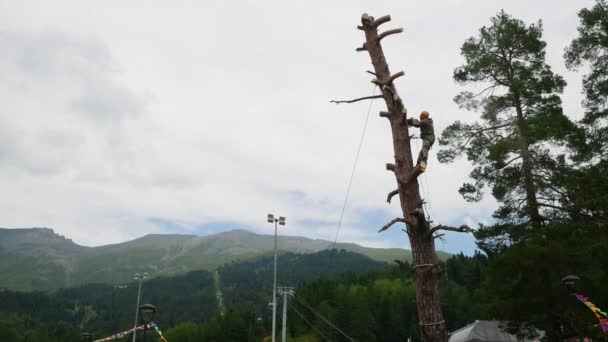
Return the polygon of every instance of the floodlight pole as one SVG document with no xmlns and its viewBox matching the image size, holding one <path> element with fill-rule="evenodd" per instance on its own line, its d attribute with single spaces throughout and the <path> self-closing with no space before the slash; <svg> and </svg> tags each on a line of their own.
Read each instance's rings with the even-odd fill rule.
<svg viewBox="0 0 608 342">
<path fill-rule="evenodd" d="M 277 236 L 278 228 L 277 230 L 278 221 L 275 220 L 274 249 L 274 271 L 273 294 L 273 306 L 272 329 L 272 342 L 275 342 L 276 334 L 276 298 L 277 276 Z"/>
<path fill-rule="evenodd" d="M 138 316 L 140 304 L 140 298 L 141 292 L 142 282 L 148 275 L 146 271 L 146 273 L 140 274 L 136 273 L 134 279 L 139 281 L 138 282 L 138 290 L 137 301 L 135 319 L 134 328 L 138 327 L 137 326 L 138 320 Z M 133 334 L 132 342 L 136 342 L 136 329 L 135 331 L 134 329 Z"/>
<path fill-rule="evenodd" d="M 282 342 L 286 342 L 287 320 L 287 296 L 289 295 L 293 295 L 294 291 L 295 290 L 291 287 L 279 287 L 279 293 L 283 295 L 283 301 L 282 332 Z"/>
<path fill-rule="evenodd" d="M 272 317 L 272 342 L 276 342 L 276 293 L 277 285 L 276 287 L 277 279 L 277 240 L 278 224 L 285 225 L 285 218 L 283 217 L 275 218 L 273 214 L 268 214 L 268 223 L 274 223 L 275 227 L 274 244 L 274 276 L 273 289 L 272 312 L 273 310 Z"/>
</svg>

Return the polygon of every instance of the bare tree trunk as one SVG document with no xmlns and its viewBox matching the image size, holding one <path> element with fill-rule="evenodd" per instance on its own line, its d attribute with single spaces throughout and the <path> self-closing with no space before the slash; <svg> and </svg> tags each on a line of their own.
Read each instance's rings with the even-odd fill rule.
<svg viewBox="0 0 608 342">
<path fill-rule="evenodd" d="M 391 75 L 380 42 L 384 38 L 388 35 L 401 32 L 401 30 L 389 30 L 379 35 L 377 31 L 378 26 L 390 20 L 389 16 L 375 19 L 363 13 L 361 29 L 365 32 L 366 43 L 357 51 L 368 51 L 373 65 L 376 77 L 375 83 L 379 85 L 389 112 L 381 112 L 381 116 L 389 119 L 391 127 L 395 160 L 395 165 L 387 164 L 387 169 L 394 172 L 398 185 L 399 198 L 411 245 L 416 279 L 416 296 L 418 316 L 422 341 L 442 342 L 447 341 L 447 334 L 439 299 L 439 271 L 437 267 L 439 261 L 435 250 L 434 239 L 422 208 L 422 202 L 416 177 L 421 171 L 414 168 L 408 126 L 406 122 L 407 112 L 399 95 L 393 83 L 394 79 L 404 74 Z"/>
</svg>

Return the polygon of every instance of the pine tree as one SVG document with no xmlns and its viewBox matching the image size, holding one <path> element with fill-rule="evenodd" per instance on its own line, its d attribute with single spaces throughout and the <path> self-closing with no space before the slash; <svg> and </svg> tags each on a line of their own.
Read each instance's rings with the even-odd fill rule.
<svg viewBox="0 0 608 342">
<path fill-rule="evenodd" d="M 556 199 L 560 199 L 560 191 L 548 182 L 563 158 L 557 157 L 558 147 L 567 146 L 577 131 L 575 126 L 562 112 L 560 95 L 566 83 L 559 75 L 554 74 L 545 62 L 545 43 L 542 39 L 542 22 L 528 25 L 502 11 L 491 19 L 491 25 L 480 29 L 478 36 L 469 38 L 462 46 L 461 53 L 465 59 L 465 64 L 455 69 L 454 78 L 461 85 L 473 84 L 484 88 L 481 92 L 462 91 L 454 100 L 463 108 L 480 112 L 480 120 L 472 123 L 457 121 L 448 126 L 442 133 L 439 143 L 444 147 L 438 154 L 439 162 L 448 163 L 465 154 L 475 167 L 470 175 L 474 182 L 464 184 L 459 191 L 467 201 L 480 201 L 486 186 L 491 187 L 493 195 L 501 205 L 494 215 L 500 222 L 527 228 L 542 226 L 548 217 L 565 210 Z M 496 225 L 494 230 L 502 230 L 504 226 Z M 510 234 L 511 238 L 517 239 L 517 234 Z"/>
<path fill-rule="evenodd" d="M 608 31 L 608 2 L 604 0 L 597 0 L 595 5 L 589 9 L 582 9 L 578 14 L 580 21 L 578 29 L 579 36 L 574 40 L 566 50 L 565 55 L 566 65 L 571 69 L 576 69 L 586 64 L 590 67 L 590 72 L 583 78 L 583 86 L 585 94 L 584 104 L 586 111 L 583 122 L 588 130 L 591 141 L 592 152 L 599 153 L 600 157 L 608 157 L 608 151 L 606 142 L 608 138 Z"/>
<path fill-rule="evenodd" d="M 562 111 L 560 95 L 566 84 L 562 77 L 553 73 L 545 61 L 545 43 L 542 39 L 542 21 L 528 25 L 502 11 L 491 19 L 491 25 L 480 29 L 479 36 L 468 38 L 460 51 L 466 62 L 455 70 L 454 79 L 461 85 L 473 84 L 484 89 L 476 93 L 464 90 L 454 100 L 463 108 L 480 112 L 480 120 L 470 123 L 455 121 L 443 131 L 439 143 L 445 148 L 437 154 L 440 162 L 451 162 L 457 157 L 465 154 L 474 167 L 470 175 L 474 182 L 464 184 L 459 191 L 467 201 L 480 201 L 485 187 L 490 187 L 493 195 L 500 204 L 494 215 L 497 224 L 480 228 L 476 234 L 479 246 L 491 256 L 500 256 L 494 259 L 490 291 L 494 298 L 492 305 L 494 312 L 513 322 L 521 333 L 527 320 L 544 328 L 550 341 L 561 341 L 560 316 L 556 315 L 559 300 L 553 291 L 538 294 L 537 301 L 543 305 L 531 308 L 518 316 L 512 304 L 527 302 L 531 293 L 517 290 L 517 281 L 535 280 L 537 288 L 551 289 L 557 275 L 550 268 L 554 255 L 551 251 L 550 227 L 554 221 L 576 215 L 570 205 L 567 190 L 554 180 L 572 169 L 565 152 L 580 142 L 580 132 Z M 527 263 L 513 262 L 518 260 L 516 249 L 531 256 Z M 512 294 L 507 296 L 505 290 L 510 290 Z"/>
<path fill-rule="evenodd" d="M 564 177 L 562 182 L 569 185 L 568 191 L 573 194 L 573 201 L 583 214 L 583 219 L 593 225 L 606 226 L 608 214 L 608 180 L 605 175 L 608 170 L 608 46 L 608 2 L 604 0 L 597 0 L 592 8 L 579 11 L 580 24 L 578 28 L 578 37 L 574 39 L 565 52 L 566 65 L 571 69 L 576 69 L 584 65 L 589 66 L 589 71 L 583 78 L 585 116 L 582 121 L 586 131 L 588 144 L 581 144 L 578 149 L 586 163 Z"/>
</svg>

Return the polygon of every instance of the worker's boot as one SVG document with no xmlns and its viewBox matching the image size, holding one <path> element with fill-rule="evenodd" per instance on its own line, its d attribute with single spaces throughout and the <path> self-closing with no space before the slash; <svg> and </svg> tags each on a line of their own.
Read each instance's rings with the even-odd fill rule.
<svg viewBox="0 0 608 342">
<path fill-rule="evenodd" d="M 425 171 L 427 167 L 427 163 L 424 161 L 420 161 L 414 168 L 419 170 L 419 173 L 425 172 Z"/>
</svg>

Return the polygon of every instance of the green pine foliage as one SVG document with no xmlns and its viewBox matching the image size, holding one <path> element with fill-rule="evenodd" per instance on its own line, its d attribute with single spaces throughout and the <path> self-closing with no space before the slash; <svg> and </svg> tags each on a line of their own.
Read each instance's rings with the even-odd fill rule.
<svg viewBox="0 0 608 342">
<path fill-rule="evenodd" d="M 354 339 L 360 341 L 407 341 L 408 337 L 419 340 L 419 329 L 416 311 L 416 290 L 413 274 L 402 269 L 395 268 L 387 271 L 367 273 L 362 275 L 346 275 L 339 279 L 320 279 L 300 287 L 296 294 L 300 299 L 296 298 L 291 301 L 300 313 L 329 339 L 333 341 L 349 341 L 345 337 L 327 324 L 306 306 L 309 305 L 322 316 L 332 322 Z M 477 253 L 471 257 L 456 255 L 445 262 L 445 275 L 441 280 L 440 287 L 443 313 L 449 330 L 453 331 L 477 319 L 488 319 L 487 309 L 481 300 L 485 296 L 480 290 L 488 260 L 484 255 Z M 295 335 L 308 334 L 315 334 L 320 337 L 311 326 L 293 312 L 292 316 L 296 320 Z"/>
<path fill-rule="evenodd" d="M 575 70 L 584 65 L 589 66 L 589 71 L 583 78 L 583 87 L 585 95 L 584 104 L 586 111 L 583 122 L 590 136 L 591 151 L 599 154 L 604 157 L 608 156 L 608 150 L 606 142 L 608 138 L 608 107 L 607 103 L 608 97 L 608 2 L 604 0 L 597 0 L 594 7 L 582 9 L 578 14 L 580 21 L 578 29 L 578 37 L 574 39 L 566 51 L 564 56 L 568 67 Z"/>
<path fill-rule="evenodd" d="M 481 225 L 475 234 L 478 245 L 488 257 L 484 272 L 472 271 L 481 277 L 482 286 L 476 291 L 477 299 L 484 303 L 478 314 L 508 321 L 510 330 L 522 336 L 541 328 L 551 341 L 574 336 L 598 336 L 598 329 L 591 328 L 595 318 L 569 296 L 560 279 L 567 274 L 577 274 L 583 278 L 581 286 L 588 295 L 600 303 L 606 298 L 601 283 L 607 281 L 605 248 L 598 247 L 607 245 L 606 210 L 608 206 L 605 120 L 606 116 L 607 52 L 608 13 L 605 0 L 598 0 L 594 7 L 580 11 L 579 35 L 566 51 L 566 62 L 572 68 L 588 63 L 592 71 L 584 77 L 586 116 L 580 124 L 572 122 L 562 111 L 560 95 L 566 83 L 545 62 L 545 43 L 542 39 L 542 22 L 528 24 L 501 11 L 491 19 L 491 25 L 481 28 L 478 35 L 465 40 L 461 51 L 466 63 L 454 71 L 454 79 L 460 84 L 478 87 L 482 91 L 464 91 L 454 98 L 462 108 L 479 112 L 479 120 L 471 123 L 458 121 L 448 126 L 441 136 L 440 143 L 444 148 L 438 155 L 441 162 L 452 162 L 456 157 L 465 156 L 474 165 L 470 175 L 474 182 L 462 185 L 460 192 L 468 201 L 479 201 L 485 188 L 489 187 L 500 206 L 494 215 L 496 221 L 490 225 Z"/>
<path fill-rule="evenodd" d="M 546 179 L 552 177 L 560 152 L 559 147 L 569 147 L 580 135 L 576 127 L 562 112 L 560 95 L 566 83 L 559 75 L 554 74 L 545 62 L 545 43 L 542 39 L 542 22 L 528 25 L 502 11 L 491 19 L 491 25 L 480 29 L 478 36 L 467 39 L 461 51 L 466 63 L 454 70 L 454 78 L 459 84 L 476 86 L 483 89 L 479 92 L 463 91 L 454 100 L 463 108 L 480 112 L 480 120 L 472 123 L 457 121 L 448 126 L 442 133 L 439 143 L 445 147 L 437 154 L 440 162 L 449 163 L 459 156 L 466 156 L 474 167 L 470 175 L 474 182 L 464 184 L 459 191 L 467 201 L 478 201 L 482 198 L 484 188 L 490 187 L 493 195 L 501 205 L 494 215 L 500 222 L 539 226 L 545 217 L 550 216 L 556 211 L 562 211 L 555 201 L 560 198 L 560 192 L 547 184 Z"/>
</svg>

